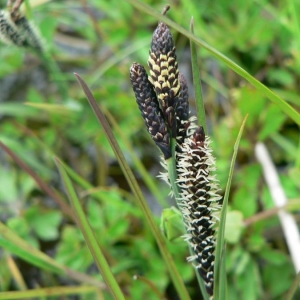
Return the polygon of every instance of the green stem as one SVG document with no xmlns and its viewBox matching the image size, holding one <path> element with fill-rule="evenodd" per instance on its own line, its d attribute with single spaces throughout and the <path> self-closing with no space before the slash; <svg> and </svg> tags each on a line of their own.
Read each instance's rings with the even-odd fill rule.
<svg viewBox="0 0 300 300">
<path fill-rule="evenodd" d="M 40 57 L 42 60 L 47 70 L 55 82 L 57 86 L 62 99 L 66 100 L 68 97 L 68 87 L 63 74 L 62 73 L 59 67 L 56 62 L 55 60 L 54 62 L 52 55 L 48 52 L 44 52 Z"/>
<path fill-rule="evenodd" d="M 203 126 L 205 134 L 207 132 L 206 117 L 205 113 L 203 96 L 202 91 L 202 87 L 200 73 L 198 65 L 198 61 L 196 44 L 190 39 L 191 58 L 192 64 L 193 81 L 194 85 L 196 102 L 198 125 L 199 125 Z M 190 27 L 190 30 L 193 35 L 194 32 L 194 20 L 192 19 Z"/>
<path fill-rule="evenodd" d="M 166 160 L 169 178 L 173 193 L 177 203 L 179 203 L 178 202 L 180 198 L 180 189 L 176 182 L 178 177 L 177 175 L 176 160 L 176 139 L 172 138 L 171 143 L 172 157 L 167 160 Z"/>
</svg>

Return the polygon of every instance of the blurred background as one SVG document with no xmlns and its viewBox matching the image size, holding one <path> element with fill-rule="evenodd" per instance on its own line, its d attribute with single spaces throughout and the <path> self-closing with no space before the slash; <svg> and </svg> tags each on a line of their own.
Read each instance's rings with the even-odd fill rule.
<svg viewBox="0 0 300 300">
<path fill-rule="evenodd" d="M 163 208 L 175 205 L 169 195 L 169 187 L 156 177 L 163 170 L 160 164 L 160 153 L 148 135 L 136 103 L 129 78 L 129 68 L 134 61 L 146 66 L 152 34 L 158 21 L 124 1 L 92 0 L 64 1 L 31 0 L 32 20 L 39 31 L 52 63 L 59 67 L 53 68 L 33 51 L 11 45 L 0 44 L 0 140 L 28 165 L 47 186 L 53 188 L 68 203 L 54 159 L 54 155 L 64 161 L 78 176 L 75 186 L 87 215 L 114 273 L 129 299 L 159 299 L 151 287 L 141 280 L 133 281 L 132 275 L 140 275 L 150 280 L 167 299 L 178 299 L 154 240 L 136 203 L 102 129 L 95 117 L 73 73 L 79 73 L 88 84 L 111 124 L 125 156 L 131 166 L 158 223 Z M 299 225 L 300 158 L 298 125 L 249 83 L 204 49 L 198 48 L 199 64 L 209 132 L 218 166 L 217 172 L 223 192 L 226 184 L 234 143 L 244 117 L 249 114 L 237 159 L 229 202 L 231 228 L 226 234 L 229 299 L 253 300 L 258 299 L 282 299 L 296 276 L 276 212 L 258 220 L 254 216 L 275 207 L 264 180 L 261 167 L 254 156 L 254 147 L 258 140 L 266 144 L 275 165 L 288 200 L 295 204 L 292 213 Z M 299 111 L 300 69 L 300 1 L 284 1 L 228 1 L 188 0 L 152 1 L 143 1 L 159 12 L 167 4 L 171 5 L 168 17 L 185 28 L 189 28 L 192 15 L 195 22 L 194 34 L 231 59 L 280 96 Z M 100 279 L 100 276 L 78 227 L 57 202 L 40 188 L 32 176 L 18 165 L 6 152 L 0 150 L 0 220 L 25 240 L 66 266 Z M 59 276 L 38 268 L 0 248 L 0 291 L 19 290 L 15 272 L 9 261 L 13 261 L 28 288 L 74 285 L 79 284 L 64 276 Z M 189 250 L 180 238 L 168 246 L 193 299 L 201 299 L 193 269 L 185 260 Z M 191 114 L 195 114 L 195 103 L 191 67 L 189 39 L 171 29 L 175 41 L 180 72 L 184 73 L 189 85 Z M 152 189 L 146 184 L 139 162 L 143 164 L 152 182 Z M 56 299 L 94 299 L 78 295 Z M 5 9 L 6 1 L 1 0 L 1 9 Z M 104 291 L 105 299 L 111 299 L 108 292 Z"/>
</svg>

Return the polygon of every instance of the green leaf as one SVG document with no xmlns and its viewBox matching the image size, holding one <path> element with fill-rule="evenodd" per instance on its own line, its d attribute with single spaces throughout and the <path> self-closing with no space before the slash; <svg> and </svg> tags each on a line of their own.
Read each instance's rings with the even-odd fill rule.
<svg viewBox="0 0 300 300">
<path fill-rule="evenodd" d="M 59 227 L 62 221 L 62 215 L 60 211 L 43 211 L 39 206 L 33 206 L 27 210 L 25 216 L 28 222 L 39 238 L 46 241 L 49 241 L 57 239 L 59 235 Z"/>
<path fill-rule="evenodd" d="M 86 272 L 93 262 L 93 258 L 84 240 L 84 237 L 79 229 L 69 225 L 64 226 L 62 233 L 61 240 L 58 246 L 55 258 L 57 261 L 77 271 Z"/>
<path fill-rule="evenodd" d="M 161 221 L 160 226 L 161 230 L 169 241 L 173 241 L 177 239 L 182 237 L 185 233 L 186 232 L 184 226 L 181 213 L 180 212 L 177 208 L 173 207 L 169 208 L 167 208 L 163 210 L 161 217 Z"/>
<path fill-rule="evenodd" d="M 40 247 L 39 246 L 39 243 L 37 239 L 34 237 L 33 236 L 31 232 L 31 229 L 27 221 L 24 217 L 16 217 L 14 218 L 10 218 L 7 222 L 7 226 L 15 232 L 17 232 L 19 236 L 20 237 L 25 240 L 31 245 L 36 248 Z"/>
<path fill-rule="evenodd" d="M 258 136 L 259 140 L 263 140 L 265 139 L 272 134 L 278 132 L 286 119 L 286 117 L 278 107 L 273 105 L 270 105 L 264 114 L 264 117 L 262 129 L 260 131 Z"/>
<path fill-rule="evenodd" d="M 18 192 L 16 188 L 16 172 L 12 170 L 6 170 L 1 172 L 0 173 L 0 202 L 7 203 L 13 202 L 17 200 L 18 198 Z"/>
<path fill-rule="evenodd" d="M 261 296 L 260 279 L 259 274 L 258 267 L 256 263 L 253 259 L 249 259 L 247 265 L 246 265 L 243 273 L 239 276 L 237 286 L 238 284 L 239 290 L 240 288 L 241 299 L 246 300 L 256 300 L 261 299 L 260 294 Z"/>
<path fill-rule="evenodd" d="M 228 243 L 235 244 L 238 242 L 241 236 L 242 232 L 244 228 L 243 221 L 243 214 L 239 211 L 229 211 L 227 214 L 226 220 L 225 231 L 224 235 L 225 239 Z"/>
</svg>

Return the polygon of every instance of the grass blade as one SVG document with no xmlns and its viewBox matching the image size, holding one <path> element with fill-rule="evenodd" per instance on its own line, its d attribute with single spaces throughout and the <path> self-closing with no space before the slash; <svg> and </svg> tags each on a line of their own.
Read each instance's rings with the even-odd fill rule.
<svg viewBox="0 0 300 300">
<path fill-rule="evenodd" d="M 154 219 L 147 203 L 144 198 L 137 182 L 118 144 L 106 119 L 102 112 L 98 106 L 96 101 L 87 85 L 79 75 L 75 74 L 97 118 L 102 126 L 121 167 L 130 187 L 134 194 L 141 209 L 156 240 L 162 255 L 169 271 L 169 273 L 180 298 L 180 299 L 185 300 L 189 300 L 190 298 L 185 286 L 179 273 L 171 256 L 169 252 L 164 238 L 161 234 L 159 229 Z"/>
<path fill-rule="evenodd" d="M 240 139 L 241 139 L 245 124 L 248 116 L 246 116 L 242 124 L 240 129 L 234 146 L 234 150 L 230 166 L 230 168 L 223 201 L 223 205 L 220 218 L 220 222 L 218 231 L 217 240 L 214 271 L 215 277 L 214 294 L 216 300 L 223 300 L 226 293 L 226 281 L 225 258 L 225 249 L 224 237 L 226 218 L 227 208 L 229 195 L 233 173 L 239 145 Z"/>
<path fill-rule="evenodd" d="M 179 25 L 172 21 L 168 18 L 141 1 L 135 0 L 127 0 L 129 3 L 139 10 L 147 14 L 152 16 L 157 19 L 162 21 L 194 42 L 198 45 L 205 49 L 218 59 L 227 65 L 231 69 L 244 78 L 249 82 L 255 87 L 270 100 L 274 103 L 287 115 L 299 125 L 300 125 L 300 114 L 291 106 L 279 96 L 259 81 L 252 76 L 245 70 L 238 65 L 233 61 L 211 46 L 190 32 Z"/>
<path fill-rule="evenodd" d="M 43 288 L 36 289 L 24 291 L 20 291 L 4 292 L 0 293 L 0 300 L 24 299 L 43 297 L 47 298 L 53 296 L 58 296 L 79 295 L 94 294 L 98 293 L 98 289 L 94 287 L 88 286 L 75 286 L 65 287 L 57 286 L 59 287 Z M 104 299 L 103 297 L 99 299 Z"/>
<path fill-rule="evenodd" d="M 78 226 L 80 227 L 81 231 L 98 267 L 104 280 L 106 283 L 115 299 L 120 300 L 126 300 L 117 282 L 114 277 L 106 260 L 102 252 L 98 243 L 91 227 L 85 215 L 75 191 L 69 178 L 66 171 L 58 159 L 56 158 L 55 160 L 59 169 L 65 187 L 70 201 L 72 205 Z"/>
<path fill-rule="evenodd" d="M 66 215 L 71 218 L 73 218 L 73 214 L 71 210 L 62 197 L 53 189 L 46 183 L 22 160 L 8 147 L 3 143 L 0 140 L 0 146 L 16 163 L 32 177 L 40 188 L 53 199 L 57 203 L 64 213 Z"/>
<path fill-rule="evenodd" d="M 18 236 L 10 229 L 0 222 L 0 246 L 6 249 L 12 253 L 18 256 L 27 261 L 28 261 L 41 268 L 58 274 L 63 274 L 64 272 L 63 267 L 49 257 L 38 250 L 26 242 Z"/>
</svg>

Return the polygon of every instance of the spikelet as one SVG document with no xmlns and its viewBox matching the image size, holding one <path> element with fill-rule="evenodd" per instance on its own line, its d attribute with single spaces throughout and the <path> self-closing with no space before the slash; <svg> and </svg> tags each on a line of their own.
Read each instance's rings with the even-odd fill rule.
<svg viewBox="0 0 300 300">
<path fill-rule="evenodd" d="M 167 25 L 163 22 L 159 22 L 158 26 L 154 32 L 151 45 L 148 62 L 150 69 L 150 73 L 149 80 L 154 87 L 162 112 L 164 117 L 167 122 L 173 137 L 176 137 L 177 132 L 176 127 L 176 114 L 175 112 L 180 88 L 178 64 L 176 58 L 175 48 L 172 35 Z"/>
<path fill-rule="evenodd" d="M 221 198 L 218 194 L 218 181 L 212 173 L 215 171 L 215 160 L 211 154 L 210 141 L 204 132 L 203 127 L 198 127 L 195 131 L 192 136 L 186 138 L 181 148 L 181 153 L 177 153 L 178 165 L 177 163 L 178 183 L 181 189 L 180 199 L 177 199 L 179 207 L 182 213 L 187 232 L 185 239 L 189 244 L 194 253 L 188 260 L 194 263 L 195 267 L 204 281 L 207 293 L 213 298 L 214 263 L 215 257 L 216 229 L 216 224 L 221 208 L 220 202 Z"/>
<path fill-rule="evenodd" d="M 152 85 L 149 80 L 145 68 L 137 63 L 133 63 L 130 69 L 130 77 L 135 97 L 143 118 L 144 118 L 147 129 L 155 143 L 159 147 L 163 154 L 165 160 L 171 157 L 170 137 L 167 126 L 160 110 L 156 95 Z"/>
</svg>

